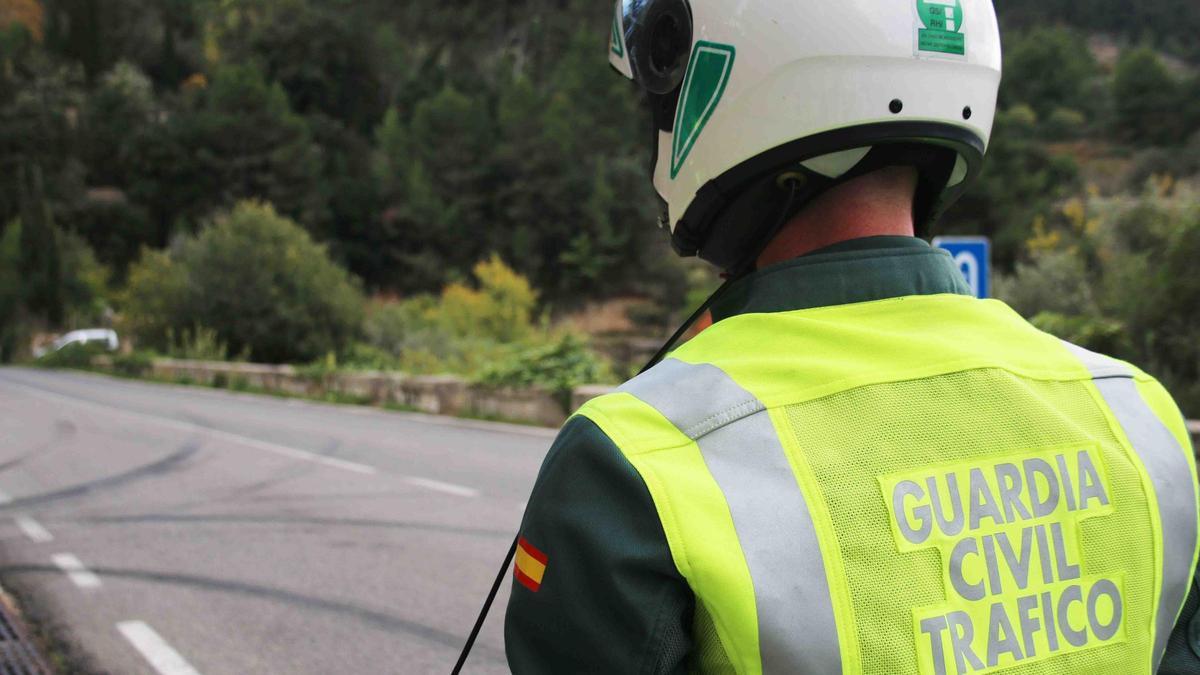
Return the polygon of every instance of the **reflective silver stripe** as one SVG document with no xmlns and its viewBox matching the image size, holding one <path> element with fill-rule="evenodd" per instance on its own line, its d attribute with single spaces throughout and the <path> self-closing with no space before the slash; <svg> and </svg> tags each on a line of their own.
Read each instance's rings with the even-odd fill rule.
<svg viewBox="0 0 1200 675">
<path fill-rule="evenodd" d="M 616 390 L 631 394 L 655 408 L 690 439 L 695 440 L 721 426 L 764 409 L 763 405 L 754 396 L 731 380 L 722 370 L 709 364 L 690 364 L 674 359 L 666 359 L 647 372 L 627 382 Z"/>
<path fill-rule="evenodd" d="M 1064 343 L 1092 373 L 1095 385 L 1120 425 L 1151 479 L 1158 505 L 1163 532 L 1162 591 L 1156 619 L 1155 643 L 1152 658 L 1153 673 L 1157 671 L 1169 638 L 1191 582 L 1191 564 L 1197 536 L 1197 503 L 1189 464 L 1184 450 L 1141 396 L 1129 368 L 1119 362 L 1068 343 Z"/>
<path fill-rule="evenodd" d="M 753 581 L 759 628 L 760 655 L 764 673 L 835 673 L 842 672 L 837 630 L 824 564 L 811 515 L 772 423 L 762 403 L 716 367 L 706 364 L 688 364 L 671 358 L 619 388 L 653 407 L 686 435 L 696 441 L 707 466 L 725 497 Z"/>
</svg>

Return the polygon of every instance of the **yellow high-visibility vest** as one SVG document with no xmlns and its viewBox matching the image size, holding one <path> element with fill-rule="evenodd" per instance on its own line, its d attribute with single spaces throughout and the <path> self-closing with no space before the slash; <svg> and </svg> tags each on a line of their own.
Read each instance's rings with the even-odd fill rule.
<svg viewBox="0 0 1200 675">
<path fill-rule="evenodd" d="M 745 673 L 1057 673 L 1147 673 L 1156 669 L 1194 573 L 1198 548 L 1196 470 L 1182 416 L 1157 381 L 1132 366 L 1070 345 L 1035 329 L 1002 303 L 954 295 L 931 295 L 775 313 L 738 315 L 715 324 L 650 371 L 580 409 L 616 443 L 644 480 L 652 496 L 677 568 L 697 596 L 695 631 L 701 669 Z"/>
</svg>

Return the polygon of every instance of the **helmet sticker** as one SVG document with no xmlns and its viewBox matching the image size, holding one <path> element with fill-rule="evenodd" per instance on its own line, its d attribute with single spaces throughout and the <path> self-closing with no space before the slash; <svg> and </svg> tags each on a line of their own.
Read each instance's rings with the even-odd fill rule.
<svg viewBox="0 0 1200 675">
<path fill-rule="evenodd" d="M 960 0 L 916 0 L 917 19 L 916 36 L 916 54 L 940 54 L 952 56 L 966 56 L 966 42 L 963 7 Z"/>
<path fill-rule="evenodd" d="M 616 14 L 613 18 L 610 40 L 611 44 L 611 50 L 614 55 L 619 58 L 624 58 L 623 38 L 620 23 L 620 15 Z"/>
<path fill-rule="evenodd" d="M 625 77 L 629 79 L 635 79 L 631 64 L 628 58 L 628 46 L 625 39 L 624 0 L 614 0 L 614 14 L 610 32 L 608 59 L 611 66 Z"/>
<path fill-rule="evenodd" d="M 733 46 L 699 40 L 694 47 L 688 64 L 677 107 L 672 137 L 672 149 L 670 177 L 674 180 L 695 143 L 711 116 L 723 94 L 732 70 L 736 51 Z"/>
</svg>

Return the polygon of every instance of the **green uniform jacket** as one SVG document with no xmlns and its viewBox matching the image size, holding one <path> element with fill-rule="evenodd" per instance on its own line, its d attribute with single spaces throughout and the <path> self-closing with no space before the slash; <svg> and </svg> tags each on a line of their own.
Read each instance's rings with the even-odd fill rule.
<svg viewBox="0 0 1200 675">
<path fill-rule="evenodd" d="M 576 417 L 567 422 L 546 457 L 534 487 L 520 530 L 525 542 L 545 562 L 540 584 L 515 583 L 506 614 L 505 635 L 508 662 L 514 673 L 674 673 L 697 669 L 692 642 L 694 597 L 675 567 L 656 509 L 642 478 L 612 441 L 588 418 Z M 911 237 L 872 237 L 838 244 L 799 258 L 766 268 L 738 282 L 712 310 L 716 321 L 739 314 L 788 311 L 917 295 L 969 292 L 949 256 Z M 1195 581 L 1168 646 L 1160 673 L 1200 673 L 1200 599 Z"/>
</svg>

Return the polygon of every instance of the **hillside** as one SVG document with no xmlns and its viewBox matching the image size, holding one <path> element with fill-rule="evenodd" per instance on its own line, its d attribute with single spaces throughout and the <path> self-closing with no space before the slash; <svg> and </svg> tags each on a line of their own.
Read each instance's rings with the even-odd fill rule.
<svg viewBox="0 0 1200 675">
<path fill-rule="evenodd" d="M 647 182 L 644 114 L 626 82 L 612 75 L 603 56 L 610 4 L 581 0 L 534 0 L 504 3 L 359 0 L 0 0 L 0 224 L 24 223 L 6 235 L 18 280 L 0 278 L 0 345 L 21 324 L 87 323 L 121 311 L 129 269 L 247 199 L 270 202 L 279 214 L 298 223 L 373 295 L 414 297 L 470 278 L 473 266 L 495 254 L 532 282 L 541 311 L 563 312 L 618 295 L 645 299 L 637 314 L 653 333 L 711 283 L 711 276 L 675 259 L 653 221 L 657 209 Z M 1037 266 L 1048 241 L 1072 242 L 1078 228 L 1064 208 L 1150 200 L 1159 205 L 1185 200 L 1200 168 L 1200 6 L 1192 0 L 1003 1 L 998 3 L 1006 52 L 1000 111 L 984 177 L 934 231 L 991 235 L 1000 271 L 1019 282 L 1024 267 Z M 1115 300 L 1078 309 L 1079 315 L 1134 326 Z M 1181 382 L 1200 379 L 1200 356 L 1169 365 Z M 1132 354 L 1158 353 L 1159 345 L 1118 345 Z M 1046 308 L 1035 303 L 1021 309 L 1034 316 Z"/>
</svg>

